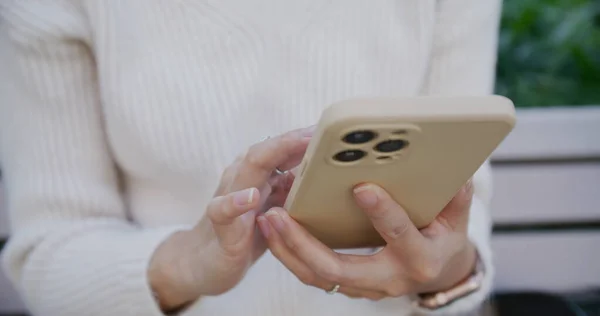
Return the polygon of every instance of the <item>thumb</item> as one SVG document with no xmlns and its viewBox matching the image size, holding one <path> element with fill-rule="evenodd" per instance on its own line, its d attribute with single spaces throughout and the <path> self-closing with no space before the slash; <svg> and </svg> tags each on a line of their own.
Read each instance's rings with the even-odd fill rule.
<svg viewBox="0 0 600 316">
<path fill-rule="evenodd" d="M 444 225 L 449 229 L 453 231 L 466 231 L 468 227 L 469 213 L 474 190 L 472 181 L 470 178 L 467 182 L 444 208 L 437 217 L 438 221 Z"/>
<path fill-rule="evenodd" d="M 206 213 L 212 224 L 214 232 L 222 247 L 227 247 L 239 245 L 243 241 L 250 230 L 246 228 L 254 224 L 254 214 L 253 210 L 257 209 L 261 200 L 259 190 L 254 188 L 247 189 L 230 193 L 228 195 L 215 197 L 208 205 Z"/>
</svg>

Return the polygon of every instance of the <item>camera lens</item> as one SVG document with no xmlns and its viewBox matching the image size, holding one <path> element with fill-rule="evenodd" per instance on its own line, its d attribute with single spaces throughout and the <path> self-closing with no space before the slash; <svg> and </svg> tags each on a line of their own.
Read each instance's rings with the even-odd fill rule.
<svg viewBox="0 0 600 316">
<path fill-rule="evenodd" d="M 397 151 L 402 149 L 408 145 L 408 144 L 409 143 L 404 140 L 396 139 L 392 140 L 387 140 L 379 143 L 375 146 L 375 150 L 376 150 L 383 153 L 389 153 Z"/>
<path fill-rule="evenodd" d="M 361 150 L 346 150 L 336 154 L 333 159 L 340 162 L 353 162 L 359 160 L 365 156 L 366 154 L 367 153 Z"/>
<path fill-rule="evenodd" d="M 361 144 L 366 143 L 372 140 L 377 136 L 374 132 L 366 130 L 361 130 L 363 131 L 355 131 L 348 134 L 343 138 L 343 141 L 350 144 Z"/>
</svg>

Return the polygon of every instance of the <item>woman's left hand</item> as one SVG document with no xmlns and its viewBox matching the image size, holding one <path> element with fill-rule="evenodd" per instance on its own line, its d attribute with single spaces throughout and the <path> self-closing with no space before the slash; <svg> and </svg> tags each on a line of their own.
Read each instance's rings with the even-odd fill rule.
<svg viewBox="0 0 600 316">
<path fill-rule="evenodd" d="M 356 200 L 387 244 L 381 251 L 368 256 L 342 254 L 335 252 L 317 240 L 289 216 L 286 211 L 280 208 L 274 208 L 256 219 L 272 253 L 293 273 L 304 283 L 328 291 L 339 285 L 338 291 L 350 297 L 378 300 L 387 297 L 397 297 L 410 294 L 428 293 L 449 289 L 467 277 L 474 268 L 476 261 L 476 250 L 469 240 L 467 234 L 470 205 L 474 190 L 470 180 L 443 210 L 431 224 L 419 231 L 410 220 L 405 211 L 381 188 L 372 184 L 365 184 L 357 186 L 354 191 Z"/>
</svg>

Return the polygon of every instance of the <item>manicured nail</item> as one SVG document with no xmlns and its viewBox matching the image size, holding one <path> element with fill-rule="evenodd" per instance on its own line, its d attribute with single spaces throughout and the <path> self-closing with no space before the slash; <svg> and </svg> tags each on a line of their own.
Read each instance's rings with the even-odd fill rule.
<svg viewBox="0 0 600 316">
<path fill-rule="evenodd" d="M 270 233 L 270 227 L 269 223 L 265 217 L 261 215 L 257 219 L 258 225 L 261 232 L 265 238 L 268 238 Z"/>
<path fill-rule="evenodd" d="M 234 196 L 234 203 L 238 206 L 245 206 L 252 203 L 255 195 L 256 189 L 254 188 L 250 188 L 235 193 Z"/>
<path fill-rule="evenodd" d="M 359 203 L 363 207 L 368 208 L 372 207 L 376 205 L 378 201 L 378 197 L 375 188 L 371 185 L 363 185 L 355 188 L 354 193 Z"/>
<path fill-rule="evenodd" d="M 285 225 L 281 216 L 277 211 L 273 210 L 270 210 L 265 213 L 266 217 L 273 226 L 277 231 L 281 231 L 284 229 L 284 225 Z"/>
</svg>

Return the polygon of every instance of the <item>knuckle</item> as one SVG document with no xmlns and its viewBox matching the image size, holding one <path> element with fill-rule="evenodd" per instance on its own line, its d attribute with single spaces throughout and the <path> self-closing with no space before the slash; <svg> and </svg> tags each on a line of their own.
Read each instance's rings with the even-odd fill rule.
<svg viewBox="0 0 600 316">
<path fill-rule="evenodd" d="M 284 238 L 284 240 L 285 244 L 291 253 L 297 253 L 299 249 L 298 242 L 293 238 Z"/>
<path fill-rule="evenodd" d="M 207 209 L 207 217 L 213 222 L 218 221 L 219 219 L 218 213 L 219 207 L 217 206 L 221 203 L 219 202 L 221 198 L 222 197 L 216 197 L 211 200 Z"/>
<path fill-rule="evenodd" d="M 244 158 L 244 162 L 248 167 L 253 168 L 264 169 L 266 164 L 264 158 L 264 156 L 261 151 L 256 149 L 257 148 L 254 147 L 258 145 L 253 145 L 249 151 L 246 154 Z"/>
<path fill-rule="evenodd" d="M 281 243 L 276 240 L 271 239 L 267 239 L 268 247 L 269 247 L 272 254 L 281 261 L 283 261 L 285 250 Z"/>
<path fill-rule="evenodd" d="M 309 286 L 314 286 L 318 285 L 316 283 L 317 279 L 314 273 L 308 273 L 304 272 L 306 273 L 298 273 L 297 276 L 300 281 L 301 282 L 306 285 Z"/>
<path fill-rule="evenodd" d="M 375 208 L 365 210 L 370 218 L 375 221 L 384 221 L 386 220 L 388 216 L 388 212 L 384 209 L 376 206 Z"/>
<path fill-rule="evenodd" d="M 248 245 L 242 237 L 238 240 L 230 242 L 222 240 L 219 241 L 220 248 L 222 252 L 227 258 L 230 263 L 235 267 L 247 267 L 249 264 L 248 249 Z"/>
<path fill-rule="evenodd" d="M 385 232 L 388 237 L 392 239 L 397 239 L 407 234 L 407 233 L 410 228 L 410 224 L 407 222 L 401 222 L 391 227 Z"/>
<path fill-rule="evenodd" d="M 327 280 L 337 284 L 342 283 L 344 283 L 343 276 L 343 274 L 341 266 L 337 264 L 331 264 L 324 266 L 319 269 L 318 274 Z"/>
<path fill-rule="evenodd" d="M 230 271 L 236 267 L 247 267 L 249 264 L 249 260 L 247 255 L 246 246 L 244 242 L 223 243 L 219 240 L 219 250 L 218 257 L 223 264 L 217 267 L 218 270 L 224 272 Z"/>
<path fill-rule="evenodd" d="M 207 216 L 213 223 L 218 224 L 224 224 L 227 222 L 228 216 L 227 212 L 228 208 L 225 204 L 230 200 L 227 196 L 217 196 L 212 199 L 207 210 Z"/>
<path fill-rule="evenodd" d="M 277 138 L 275 148 L 284 152 L 288 152 L 290 148 L 292 148 L 297 141 L 299 140 L 298 133 L 293 133 L 292 132 L 284 134 Z"/>
<path fill-rule="evenodd" d="M 442 269 L 441 265 L 437 263 L 430 263 L 424 264 L 419 266 L 414 273 L 413 278 L 420 284 L 426 284 L 438 279 L 441 273 Z"/>
</svg>

